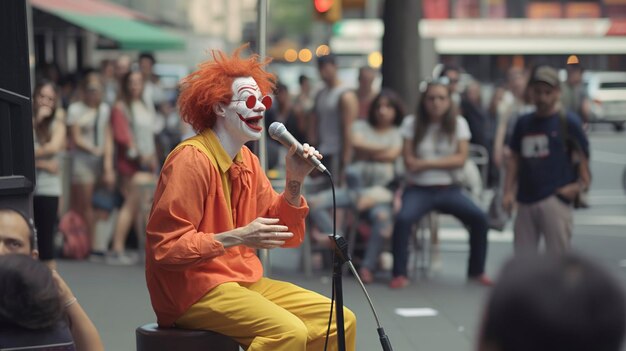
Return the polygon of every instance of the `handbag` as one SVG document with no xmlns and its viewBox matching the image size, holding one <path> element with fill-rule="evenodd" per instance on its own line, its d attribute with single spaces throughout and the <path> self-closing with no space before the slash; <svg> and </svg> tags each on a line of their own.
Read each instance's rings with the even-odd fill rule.
<svg viewBox="0 0 626 351">
<path fill-rule="evenodd" d="M 70 210 L 62 216 L 59 225 L 59 230 L 63 236 L 63 242 L 62 253 L 63 257 L 71 259 L 84 259 L 90 254 L 90 243 L 87 226 L 86 224 L 79 214 L 72 210 Z"/>
<path fill-rule="evenodd" d="M 489 228 L 499 231 L 503 231 L 509 219 L 509 216 L 504 209 L 502 205 L 502 190 L 499 186 L 495 192 L 493 197 L 491 201 L 487 212 L 488 222 Z"/>
</svg>

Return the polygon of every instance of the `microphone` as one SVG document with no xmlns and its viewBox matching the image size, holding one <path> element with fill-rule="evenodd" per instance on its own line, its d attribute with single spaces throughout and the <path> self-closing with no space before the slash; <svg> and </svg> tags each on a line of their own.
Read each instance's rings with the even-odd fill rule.
<svg viewBox="0 0 626 351">
<path fill-rule="evenodd" d="M 268 127 L 268 132 L 271 138 L 277 141 L 287 148 L 291 148 L 293 144 L 297 146 L 296 154 L 302 157 L 303 153 L 303 148 L 302 144 L 295 139 L 295 138 L 286 128 L 281 122 L 274 122 Z M 307 162 L 314 166 L 317 170 L 323 173 L 329 173 L 327 169 L 316 156 L 311 155 L 310 157 L 306 158 Z"/>
</svg>

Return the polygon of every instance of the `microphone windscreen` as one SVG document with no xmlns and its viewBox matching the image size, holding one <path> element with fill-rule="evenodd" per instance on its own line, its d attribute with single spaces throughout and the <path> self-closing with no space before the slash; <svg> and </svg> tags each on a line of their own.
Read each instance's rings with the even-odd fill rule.
<svg viewBox="0 0 626 351">
<path fill-rule="evenodd" d="M 274 139 L 276 139 L 282 134 L 284 129 L 285 129 L 284 125 L 280 122 L 274 122 L 269 126 L 268 131 L 269 135 Z"/>
</svg>

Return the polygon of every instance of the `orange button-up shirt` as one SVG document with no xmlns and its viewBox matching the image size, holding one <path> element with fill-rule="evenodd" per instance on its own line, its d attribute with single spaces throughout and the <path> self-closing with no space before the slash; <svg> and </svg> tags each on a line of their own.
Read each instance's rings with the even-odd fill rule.
<svg viewBox="0 0 626 351">
<path fill-rule="evenodd" d="M 305 230 L 305 218 L 308 213 L 308 206 L 302 196 L 300 207 L 293 207 L 283 196 L 274 191 L 257 158 L 245 145 L 233 161 L 222 147 L 214 133 L 209 129 L 192 139 L 200 142 L 201 147 L 182 145 L 173 151 L 164 164 L 155 193 L 153 206 L 147 226 L 146 255 L 146 278 L 153 308 L 160 326 L 171 326 L 190 307 L 214 287 L 225 282 L 255 282 L 262 277 L 263 269 L 254 249 L 241 245 L 225 249 L 219 241 L 215 240 L 214 235 L 247 225 L 258 217 L 279 218 L 280 224 L 288 226 L 294 236 L 285 243 L 284 247 L 296 247 L 302 243 Z M 240 178 L 243 191 L 237 191 L 236 176 Z M 237 197 L 236 192 L 245 195 Z"/>
</svg>

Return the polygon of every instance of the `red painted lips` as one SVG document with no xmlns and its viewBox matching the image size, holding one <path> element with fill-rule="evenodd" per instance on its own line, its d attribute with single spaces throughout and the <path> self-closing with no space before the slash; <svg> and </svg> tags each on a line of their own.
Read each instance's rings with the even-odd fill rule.
<svg viewBox="0 0 626 351">
<path fill-rule="evenodd" d="M 241 114 L 237 113 L 238 117 L 242 121 L 251 129 L 258 132 L 262 130 L 262 128 L 259 124 L 260 120 L 264 117 L 262 116 L 255 116 L 247 118 L 244 118 Z"/>
</svg>

